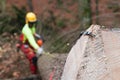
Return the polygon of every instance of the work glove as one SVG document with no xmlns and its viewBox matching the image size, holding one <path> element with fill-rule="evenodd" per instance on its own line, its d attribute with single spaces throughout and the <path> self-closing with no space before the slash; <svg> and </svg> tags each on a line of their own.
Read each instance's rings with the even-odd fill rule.
<svg viewBox="0 0 120 80">
<path fill-rule="evenodd" d="M 39 47 L 36 52 L 36 57 L 38 57 L 42 55 L 44 51 L 42 47 Z"/>
</svg>

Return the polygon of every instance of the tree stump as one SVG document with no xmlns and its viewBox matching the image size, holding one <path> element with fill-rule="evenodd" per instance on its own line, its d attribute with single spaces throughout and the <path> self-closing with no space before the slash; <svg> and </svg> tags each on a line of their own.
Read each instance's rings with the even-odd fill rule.
<svg viewBox="0 0 120 80">
<path fill-rule="evenodd" d="M 43 55 L 39 57 L 38 62 L 38 70 L 40 74 L 39 76 L 43 79 L 41 80 L 50 80 L 51 77 L 52 79 L 53 80 L 59 80 L 61 77 L 64 65 L 66 60 L 67 54 L 52 54 L 46 55 L 48 54 L 43 54 Z"/>
</svg>

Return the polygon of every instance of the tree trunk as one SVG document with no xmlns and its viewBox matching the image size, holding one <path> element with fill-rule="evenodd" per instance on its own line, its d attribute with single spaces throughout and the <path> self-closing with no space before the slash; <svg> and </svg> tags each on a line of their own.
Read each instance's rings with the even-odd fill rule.
<svg viewBox="0 0 120 80">
<path fill-rule="evenodd" d="M 79 4 L 78 8 L 79 10 L 78 11 L 80 12 L 78 12 L 80 23 L 80 24 L 82 27 L 82 29 L 85 29 L 89 27 L 92 23 L 91 19 L 92 21 L 91 16 L 91 0 L 78 0 L 78 6 Z"/>
<path fill-rule="evenodd" d="M 48 54 L 50 55 L 45 54 L 41 56 L 40 55 L 38 62 L 38 68 L 40 75 L 40 76 L 42 79 L 43 80 L 50 80 L 48 79 L 52 78 L 52 80 L 58 80 L 62 77 L 61 76 L 65 62 L 67 55 L 68 54 Z"/>
<path fill-rule="evenodd" d="M 98 10 L 99 5 L 99 1 L 97 0 L 96 1 L 96 16 L 100 15 L 99 14 L 99 8 Z M 97 16 L 96 19 L 96 24 L 99 24 L 99 20 Z"/>
<path fill-rule="evenodd" d="M 34 11 L 33 10 L 32 0 L 27 0 L 28 2 L 28 4 L 30 11 Z"/>
<path fill-rule="evenodd" d="M 6 0 L 1 0 L 0 4 L 1 4 L 0 8 L 1 6 L 1 12 L 4 13 L 5 13 L 6 4 Z"/>
</svg>

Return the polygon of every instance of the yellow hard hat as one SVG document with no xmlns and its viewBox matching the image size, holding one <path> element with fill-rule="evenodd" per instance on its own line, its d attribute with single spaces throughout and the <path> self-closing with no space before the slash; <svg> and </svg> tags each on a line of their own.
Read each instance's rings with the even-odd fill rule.
<svg viewBox="0 0 120 80">
<path fill-rule="evenodd" d="M 31 12 L 28 12 L 26 15 L 26 23 L 31 22 L 36 22 L 37 20 L 35 13 Z"/>
</svg>

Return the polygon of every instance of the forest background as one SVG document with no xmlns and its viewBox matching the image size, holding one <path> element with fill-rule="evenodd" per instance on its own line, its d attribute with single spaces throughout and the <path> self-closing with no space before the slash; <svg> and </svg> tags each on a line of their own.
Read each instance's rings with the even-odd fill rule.
<svg viewBox="0 0 120 80">
<path fill-rule="evenodd" d="M 105 28 L 111 28 L 115 27 L 116 29 L 120 27 L 120 0 L 0 0 L 0 79 L 3 79 L 17 77 L 23 77 L 30 76 L 29 66 L 29 62 L 26 59 L 23 53 L 19 52 L 20 53 L 16 52 L 16 48 L 15 45 L 19 36 L 21 32 L 21 30 L 25 23 L 25 14 L 30 11 L 34 11 L 37 15 L 38 21 L 37 32 L 44 37 L 45 41 L 44 46 L 45 50 L 51 53 L 68 53 L 73 45 L 74 45 L 79 37 L 80 33 L 85 30 L 92 24 L 96 24 L 100 25 Z M 23 69 L 20 68 L 22 67 Z"/>
<path fill-rule="evenodd" d="M 75 0 L 66 0 L 68 1 L 60 0 L 38 0 L 40 1 L 32 0 L 1 0 L 0 3 L 0 34 L 2 34 L 6 32 L 8 33 L 15 34 L 15 33 L 20 34 L 21 32 L 21 30 L 25 23 L 25 15 L 28 11 L 32 11 L 36 13 L 38 18 L 38 23 L 37 32 L 43 36 L 46 42 L 45 47 L 45 49 L 51 52 L 68 52 L 74 44 L 78 38 L 81 31 L 85 30 L 86 29 L 92 24 L 97 24 L 111 28 L 112 27 L 119 27 L 120 23 L 119 24 L 120 18 L 120 7 L 119 0 Z"/>
</svg>

